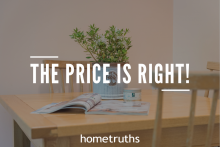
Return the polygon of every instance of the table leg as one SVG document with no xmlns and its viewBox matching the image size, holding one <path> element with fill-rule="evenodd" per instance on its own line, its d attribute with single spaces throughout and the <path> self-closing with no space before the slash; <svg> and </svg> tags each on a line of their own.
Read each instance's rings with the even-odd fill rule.
<svg viewBox="0 0 220 147">
<path fill-rule="evenodd" d="M 15 120 L 14 122 L 14 147 L 30 147 L 30 142 L 29 140 L 22 130 L 16 122 Z"/>
<path fill-rule="evenodd" d="M 72 147 L 70 141 L 70 137 L 63 137 L 59 138 L 54 138 L 48 139 L 44 139 L 45 147 Z"/>
</svg>

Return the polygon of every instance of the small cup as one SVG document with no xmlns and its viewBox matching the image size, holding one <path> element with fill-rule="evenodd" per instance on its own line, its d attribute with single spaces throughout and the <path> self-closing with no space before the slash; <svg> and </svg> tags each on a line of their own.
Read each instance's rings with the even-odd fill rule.
<svg viewBox="0 0 220 147">
<path fill-rule="evenodd" d="M 125 88 L 124 91 L 124 97 L 123 97 L 125 102 L 134 102 L 136 106 L 137 103 L 137 105 L 141 104 L 141 89 L 139 88 Z"/>
</svg>

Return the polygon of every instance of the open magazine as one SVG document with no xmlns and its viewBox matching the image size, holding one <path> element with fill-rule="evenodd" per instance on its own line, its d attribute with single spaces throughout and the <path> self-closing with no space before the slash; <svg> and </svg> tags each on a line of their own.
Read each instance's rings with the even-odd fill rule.
<svg viewBox="0 0 220 147">
<path fill-rule="evenodd" d="M 41 108 L 31 113 L 36 114 L 43 114 L 52 113 L 59 110 L 64 109 L 72 108 L 77 109 L 81 109 L 85 110 L 85 114 L 97 114 L 116 115 L 148 115 L 149 110 L 150 106 L 150 103 L 146 102 L 139 101 L 138 103 L 136 102 L 127 102 L 116 100 L 109 100 L 101 101 L 101 97 L 99 94 L 93 93 L 86 93 L 72 100 L 58 103 L 52 103 Z"/>
</svg>

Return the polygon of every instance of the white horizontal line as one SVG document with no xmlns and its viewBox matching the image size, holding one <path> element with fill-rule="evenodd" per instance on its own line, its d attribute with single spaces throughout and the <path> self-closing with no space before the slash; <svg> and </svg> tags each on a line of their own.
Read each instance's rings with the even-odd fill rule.
<svg viewBox="0 0 220 147">
<path fill-rule="evenodd" d="M 162 91 L 190 91 L 190 89 L 162 89 Z"/>
<path fill-rule="evenodd" d="M 30 56 L 30 58 L 60 58 L 57 56 Z"/>
</svg>

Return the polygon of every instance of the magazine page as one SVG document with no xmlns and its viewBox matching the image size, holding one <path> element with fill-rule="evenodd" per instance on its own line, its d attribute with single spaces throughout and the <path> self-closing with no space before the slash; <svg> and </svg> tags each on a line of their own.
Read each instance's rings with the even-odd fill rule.
<svg viewBox="0 0 220 147">
<path fill-rule="evenodd" d="M 95 106 L 95 105 L 101 101 L 101 96 L 99 94 L 93 93 L 88 93 L 81 95 L 74 99 L 69 101 L 65 101 L 58 103 L 52 103 L 41 108 L 31 113 L 36 114 L 43 114 L 55 112 L 55 111 L 68 108 L 77 108 L 86 110 L 86 111 L 90 109 Z"/>
<path fill-rule="evenodd" d="M 150 104 L 149 102 L 137 101 L 127 102 L 115 100 L 105 100 L 107 101 L 102 101 L 95 106 L 91 109 L 86 112 L 86 114 L 100 114 L 117 115 L 148 115 L 149 110 L 150 106 Z"/>
</svg>

